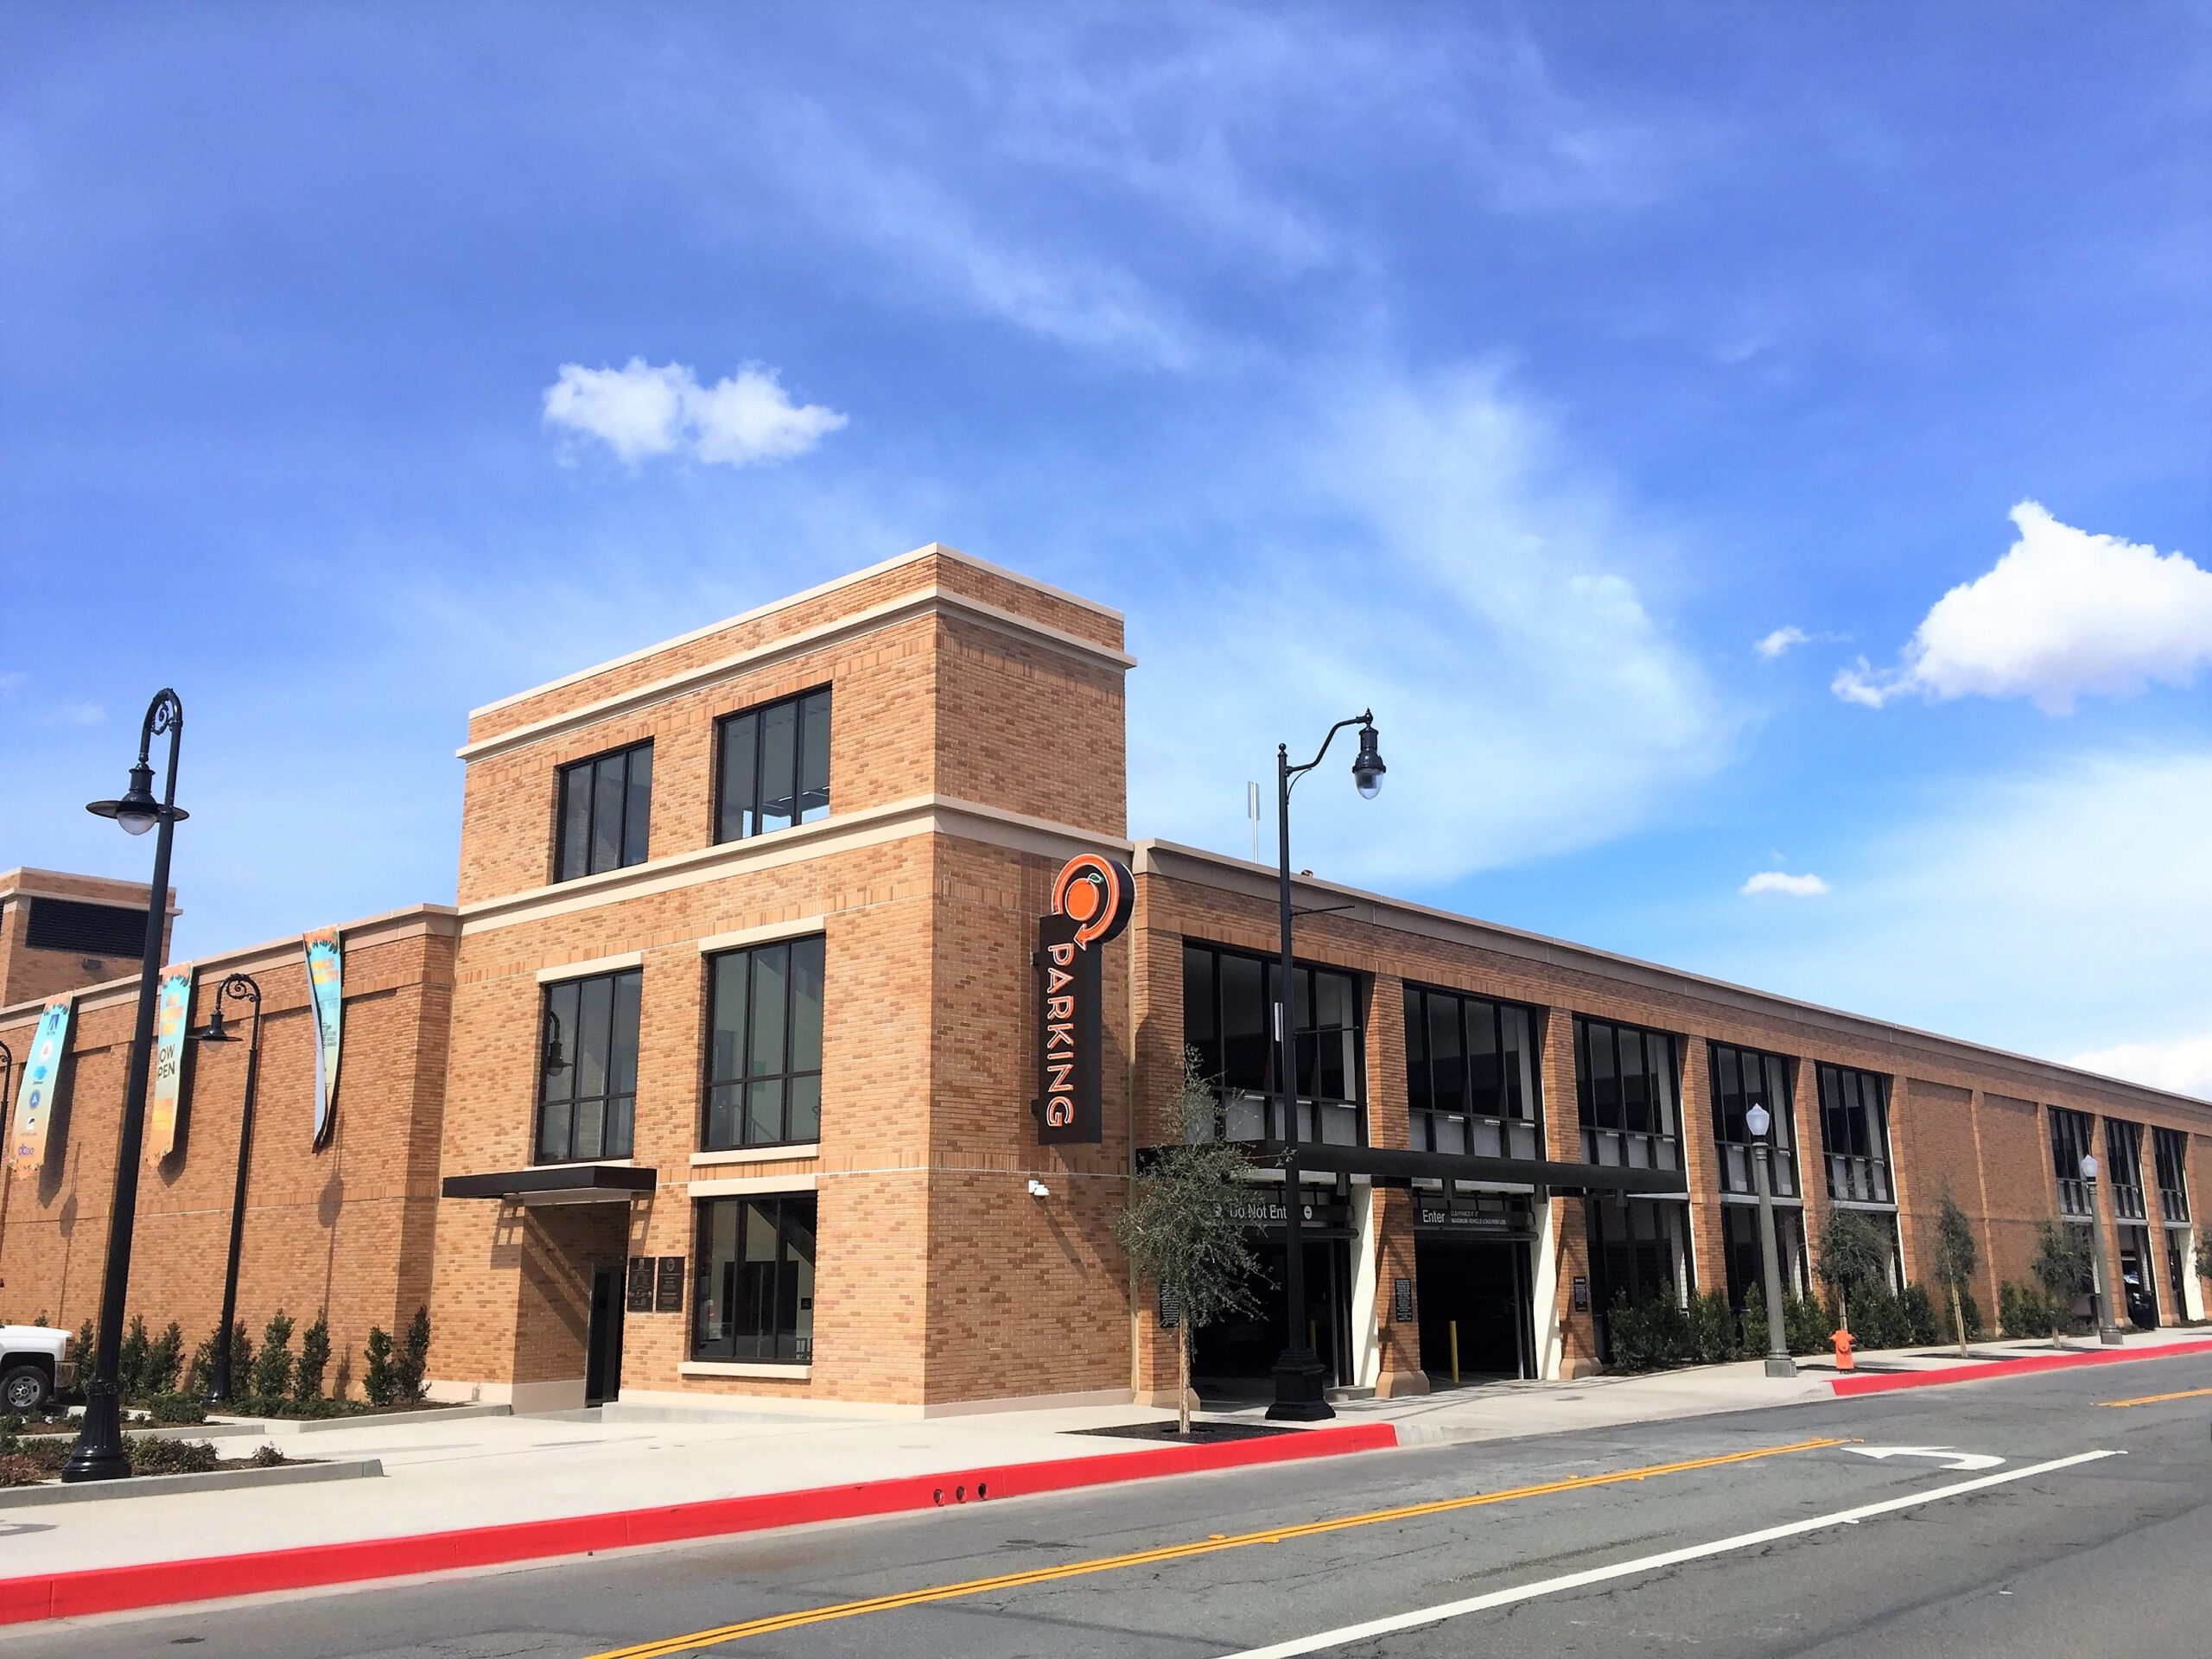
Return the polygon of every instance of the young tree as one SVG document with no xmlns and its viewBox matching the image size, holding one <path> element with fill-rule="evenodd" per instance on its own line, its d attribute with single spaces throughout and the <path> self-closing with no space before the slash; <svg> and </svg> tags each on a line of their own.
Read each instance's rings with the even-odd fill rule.
<svg viewBox="0 0 2212 1659">
<path fill-rule="evenodd" d="M 1816 1267 L 1817 1276 L 1836 1295 L 1839 1316 L 1843 1330 L 1849 1331 L 1848 1300 L 1850 1291 L 1881 1277 L 1886 1268 L 1890 1252 L 1878 1231 L 1859 1211 L 1840 1208 L 1831 1209 L 1821 1230 Z"/>
<path fill-rule="evenodd" d="M 1934 1267 L 1937 1281 L 1946 1287 L 1950 1297 L 1961 1358 L 1968 1355 L 1968 1332 L 1963 1308 L 1963 1296 L 1979 1264 L 1979 1249 L 1970 1221 L 1946 1184 L 1941 1193 L 1936 1230 Z"/>
<path fill-rule="evenodd" d="M 1239 1178 L 1250 1164 L 1247 1152 L 1219 1138 L 1217 1096 L 1198 1070 L 1198 1053 L 1186 1050 L 1183 1078 L 1168 1116 L 1178 1133 L 1173 1142 L 1155 1148 L 1133 1179 L 1129 1200 L 1117 1219 L 1118 1232 L 1137 1277 L 1156 1286 L 1163 1306 L 1176 1314 L 1178 1433 L 1189 1434 L 1190 1371 L 1192 1333 L 1216 1319 L 1255 1305 L 1248 1283 L 1256 1264 L 1236 1203 L 1250 1190 Z"/>
<path fill-rule="evenodd" d="M 2089 1269 L 2089 1230 L 2047 1218 L 2038 1224 L 2037 1251 L 2031 1269 L 2044 1289 L 2049 1304 L 2054 1340 L 2064 1344 L 2063 1326 Z"/>
</svg>

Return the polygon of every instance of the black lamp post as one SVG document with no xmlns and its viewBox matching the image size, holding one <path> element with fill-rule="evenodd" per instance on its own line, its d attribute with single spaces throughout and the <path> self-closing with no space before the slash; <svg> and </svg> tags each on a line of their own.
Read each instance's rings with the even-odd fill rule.
<svg viewBox="0 0 2212 1659">
<path fill-rule="evenodd" d="M 1302 1213 L 1299 1182 L 1294 989 L 1292 877 L 1289 842 L 1289 797 L 1297 779 L 1319 765 L 1336 735 L 1349 726 L 1361 728 L 1359 749 L 1351 770 L 1360 796 L 1371 799 L 1378 793 L 1385 771 L 1370 710 L 1334 724 L 1312 761 L 1294 767 L 1288 761 L 1287 745 L 1278 745 L 1280 979 L 1274 1015 L 1278 1056 L 1277 1094 L 1288 1152 L 1285 1165 L 1286 1286 L 1289 1325 L 1287 1344 L 1274 1366 L 1274 1398 L 1266 1415 L 1274 1420 L 1317 1421 L 1335 1415 L 1325 1398 L 1325 1370 L 1307 1335 L 1303 1274 Z"/>
<path fill-rule="evenodd" d="M 261 1035 L 262 996 L 258 984 L 247 974 L 233 973 L 219 986 L 207 1026 L 188 1033 L 192 1039 L 207 1044 L 226 1044 L 238 1041 L 225 1020 L 222 1004 L 226 997 L 247 1002 L 251 1008 L 247 1059 L 220 1319 L 217 1328 L 208 1385 L 204 1402 L 210 1409 L 230 1402 L 232 1391 L 232 1340 L 255 1110 Z"/>
<path fill-rule="evenodd" d="M 165 926 L 173 829 L 188 815 L 173 804 L 182 720 L 181 702 L 173 690 L 164 689 L 151 701 L 143 721 L 140 751 L 122 798 L 88 804 L 89 812 L 113 819 L 133 836 L 157 829 L 138 1001 L 127 1073 L 116 1167 L 99 1333 L 80 1433 L 60 1472 L 64 1483 L 127 1477 L 130 1469 L 121 1433 L 118 1370 L 140 1172 L 144 1106 L 149 1073 Z M 163 794 L 157 803 L 151 792 L 153 772 L 149 760 L 153 737 L 164 732 L 169 737 Z"/>
<path fill-rule="evenodd" d="M 2123 1338 L 2111 1315 L 2104 1282 L 2101 1218 L 2099 1208 L 2097 1183 L 2100 1166 L 2094 1154 L 2085 1154 L 2080 1160 L 2079 1170 L 2086 1186 L 2088 1203 L 2090 1257 L 2093 1297 L 2100 1343 L 2104 1345 L 2121 1345 Z"/>
<path fill-rule="evenodd" d="M 1763 1102 L 1754 1097 L 1745 1112 L 1745 1126 L 1754 1140 L 1752 1153 L 1763 1249 L 1764 1294 L 1768 1342 L 1764 1373 L 1770 1378 L 1793 1378 L 1798 1374 L 1786 1340 L 1777 1226 L 1771 1200 L 1771 1182 L 1769 1166 L 1772 1117 Z"/>
<path fill-rule="evenodd" d="M 5 1132 L 11 1123 L 14 1103 L 12 1091 L 15 1061 L 11 1048 L 3 1041 L 0 1041 L 0 1140 L 4 1140 Z M 8 1200 L 14 1183 L 8 1170 L 9 1160 L 4 1145 L 0 1145 L 0 1243 L 3 1243 Z M 0 1278 L 0 1287 L 4 1287 L 4 1280 Z"/>
</svg>

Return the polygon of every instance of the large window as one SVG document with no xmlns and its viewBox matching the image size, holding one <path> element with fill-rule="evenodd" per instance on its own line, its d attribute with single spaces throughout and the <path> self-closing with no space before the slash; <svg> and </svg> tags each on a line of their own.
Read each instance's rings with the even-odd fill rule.
<svg viewBox="0 0 2212 1659">
<path fill-rule="evenodd" d="M 2107 1151 L 2105 1176 L 2110 1186 L 2114 1215 L 2120 1221 L 2145 1221 L 2147 1217 L 2145 1197 L 2141 1183 L 2141 1125 L 2108 1117 L 2105 1121 Z"/>
<path fill-rule="evenodd" d="M 1621 1299 L 1636 1306 L 1657 1300 L 1681 1306 L 1693 1286 L 1687 1229 L 1687 1205 L 1637 1198 L 1592 1198 L 1584 1206 L 1594 1300 L 1593 1310 L 1602 1357 L 1611 1359 L 1610 1313 Z"/>
<path fill-rule="evenodd" d="M 727 716 L 718 723 L 715 841 L 728 842 L 820 819 L 829 812 L 831 691 L 826 688 Z"/>
<path fill-rule="evenodd" d="M 1758 1205 L 1733 1203 L 1721 1205 L 1722 1244 L 1729 1306 L 1739 1312 L 1745 1307 L 1751 1288 L 1756 1285 L 1764 1295 L 1764 1259 Z M 1809 1295 L 1802 1215 L 1796 1206 L 1773 1206 L 1780 1269 L 1784 1294 Z M 1766 1333 L 1760 1330 L 1755 1337 L 1763 1346 Z"/>
<path fill-rule="evenodd" d="M 1574 1020 L 1579 1111 L 1586 1161 L 1614 1166 L 1679 1169 L 1677 1094 L 1678 1069 L 1675 1039 L 1669 1034 L 1577 1016 Z"/>
<path fill-rule="evenodd" d="M 2161 1210 L 2164 1221 L 2171 1224 L 2187 1223 L 2190 1218 L 2186 1179 L 2186 1135 L 2184 1131 L 2157 1127 L 2153 1131 L 2154 1160 Z"/>
<path fill-rule="evenodd" d="M 652 749 L 651 741 L 563 767 L 560 772 L 556 879 L 563 880 L 641 863 L 647 859 Z"/>
<path fill-rule="evenodd" d="M 707 1150 L 817 1141 L 820 1122 L 824 940 L 817 936 L 718 954 L 710 961 L 707 1104 L 702 1145 Z"/>
<path fill-rule="evenodd" d="M 692 1357 L 700 1360 L 808 1363 L 811 1360 L 817 1204 L 813 1193 L 772 1197 L 702 1200 L 696 1205 L 696 1255 Z"/>
<path fill-rule="evenodd" d="M 1201 1073 L 1222 1090 L 1225 1135 L 1235 1141 L 1287 1139 L 1275 1096 L 1276 1046 L 1271 1039 L 1281 968 L 1273 961 L 1207 946 L 1185 945 L 1185 1040 L 1198 1052 Z M 1344 1145 L 1363 1144 L 1363 1043 L 1358 984 L 1351 974 L 1295 964 L 1291 999 L 1300 1141 Z"/>
<path fill-rule="evenodd" d="M 1521 1006 L 1408 984 L 1405 988 L 1405 1023 L 1411 1140 L 1413 1149 L 1535 1160 L 1543 1157 L 1531 1011 Z"/>
<path fill-rule="evenodd" d="M 537 1162 L 556 1163 L 631 1156 L 637 1080 L 641 973 L 636 969 L 550 985 L 544 991 L 541 1057 L 541 1083 L 535 1154 Z"/>
<path fill-rule="evenodd" d="M 1894 1203 L 1886 1121 L 1887 1080 L 1880 1074 L 1821 1063 L 1817 1072 L 1829 1198 L 1840 1202 L 1889 1205 Z"/>
<path fill-rule="evenodd" d="M 1789 1063 L 1783 1057 L 1728 1045 L 1708 1044 L 1713 1124 L 1721 1189 L 1729 1192 L 1756 1193 L 1756 1177 L 1751 1160 L 1756 1143 L 1745 1122 L 1746 1114 L 1754 1100 L 1764 1105 L 1771 1117 L 1770 1170 L 1774 1196 L 1796 1198 L 1799 1192 L 1794 1143 L 1794 1128 Z"/>
<path fill-rule="evenodd" d="M 2088 1114 L 2055 1107 L 2049 1109 L 2050 1141 L 2062 1215 L 2086 1219 L 2093 1214 L 2088 1187 L 2081 1174 L 2081 1160 L 2091 1153 L 2094 1144 L 2093 1120 Z"/>
</svg>

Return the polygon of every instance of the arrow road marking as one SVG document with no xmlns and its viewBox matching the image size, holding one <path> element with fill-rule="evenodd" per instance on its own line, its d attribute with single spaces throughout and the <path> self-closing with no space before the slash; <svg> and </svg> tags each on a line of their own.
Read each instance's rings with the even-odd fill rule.
<svg viewBox="0 0 2212 1659">
<path fill-rule="evenodd" d="M 1856 1454 L 1877 1459 L 1903 1457 L 1925 1458 L 1942 1462 L 1950 1469 L 1961 1471 L 1979 1471 L 1998 1467 L 2006 1460 L 2002 1457 L 1961 1452 L 1942 1446 L 1878 1446 L 1853 1445 L 1844 1448 Z"/>
</svg>

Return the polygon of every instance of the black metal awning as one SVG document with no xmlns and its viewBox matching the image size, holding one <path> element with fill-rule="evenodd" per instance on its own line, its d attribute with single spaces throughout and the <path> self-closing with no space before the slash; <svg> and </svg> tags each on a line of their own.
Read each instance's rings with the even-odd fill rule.
<svg viewBox="0 0 2212 1659">
<path fill-rule="evenodd" d="M 658 1183 L 658 1170 L 649 1166 L 602 1163 L 534 1167 L 505 1172 L 444 1177 L 441 1195 L 447 1198 L 485 1199 L 541 1204 L 622 1202 L 654 1192 Z"/>
<path fill-rule="evenodd" d="M 1442 1179 L 1470 1183 L 1544 1185 L 1558 1192 L 1598 1192 L 1687 1198 L 1687 1181 L 1681 1171 L 1627 1168 L 1604 1165 L 1306 1142 L 1295 1147 L 1299 1168 L 1321 1173 L 1364 1174 L 1396 1179 Z M 1284 1163 L 1293 1149 L 1286 1142 L 1273 1141 L 1252 1143 L 1255 1162 Z"/>
</svg>

